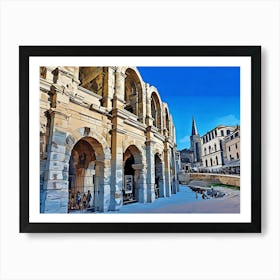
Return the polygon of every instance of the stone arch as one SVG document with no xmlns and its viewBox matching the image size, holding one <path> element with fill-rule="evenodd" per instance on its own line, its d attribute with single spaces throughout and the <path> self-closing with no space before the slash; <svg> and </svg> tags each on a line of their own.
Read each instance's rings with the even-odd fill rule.
<svg viewBox="0 0 280 280">
<path fill-rule="evenodd" d="M 139 148 L 137 144 L 133 143 L 130 142 L 130 144 L 129 142 L 125 149 L 122 150 L 124 150 L 124 154 L 125 154 L 127 150 L 128 151 L 132 154 L 135 160 L 135 164 L 142 164 L 143 162 L 143 152 L 141 148 L 140 147 Z"/>
<path fill-rule="evenodd" d="M 104 82 L 105 74 L 104 76 L 105 71 L 104 67 L 79 67 L 79 76 L 80 86 L 97 94 L 101 96 L 103 96 L 104 91 L 104 87 L 105 81 Z"/>
<path fill-rule="evenodd" d="M 154 155 L 154 169 L 155 187 L 155 197 L 156 199 L 160 197 L 165 197 L 165 193 L 164 174 L 164 159 L 161 153 L 156 152 Z"/>
<path fill-rule="evenodd" d="M 152 93 L 151 91 L 151 113 L 153 120 L 153 124 L 156 128 L 157 127 L 161 132 L 163 127 L 162 124 L 162 103 L 159 95 L 157 91 L 153 91 Z"/>
<path fill-rule="evenodd" d="M 69 169 L 68 173 L 69 177 L 69 210 L 80 209 L 85 210 L 89 208 L 96 210 L 103 210 L 103 199 L 102 195 L 104 192 L 104 163 L 105 158 L 102 146 L 97 140 L 86 135 L 76 142 L 72 149 L 69 161 Z M 84 205 L 83 198 L 90 194 L 90 199 Z"/>
<path fill-rule="evenodd" d="M 124 150 L 123 159 L 123 169 L 124 167 L 123 174 L 124 178 L 123 179 L 124 184 L 123 187 L 123 203 L 126 204 L 132 202 L 141 201 L 143 196 L 142 191 L 142 186 L 144 177 L 143 173 L 144 173 L 143 157 L 140 149 L 135 145 L 130 145 Z"/>
<path fill-rule="evenodd" d="M 110 148 L 105 138 L 99 133 L 95 130 L 96 131 L 90 131 L 89 133 L 85 133 L 85 127 L 82 127 L 75 130 L 71 133 L 68 133 L 68 135 L 66 139 L 66 154 L 70 154 L 75 144 L 82 138 L 86 135 L 91 138 L 95 139 L 101 144 L 103 152 L 104 152 L 104 158 L 105 160 L 109 160 L 111 159 L 111 155 Z"/>
<path fill-rule="evenodd" d="M 161 145 L 157 143 L 153 148 L 153 152 L 154 156 L 155 154 L 159 154 L 158 155 L 163 162 L 164 158 L 164 146 L 161 146 Z"/>
<path fill-rule="evenodd" d="M 163 107 L 164 109 L 164 127 L 166 130 L 167 136 L 170 136 L 170 129 L 171 131 L 170 126 L 171 122 L 170 121 L 170 115 L 167 104 L 165 103 Z"/>
<path fill-rule="evenodd" d="M 144 83 L 140 74 L 136 67 L 121 67 L 121 72 L 125 74 L 124 96 L 124 99 L 126 103 L 124 108 L 128 111 L 136 115 L 140 118 L 143 118 L 144 113 L 144 109 L 143 98 L 145 90 L 144 85 Z"/>
<path fill-rule="evenodd" d="M 70 133 L 69 133 L 66 139 L 66 149 L 65 151 L 66 159 L 69 163 L 68 171 L 69 187 L 69 193 L 71 192 L 71 188 L 70 183 L 72 179 L 70 175 L 71 164 L 72 156 L 72 152 L 75 146 L 81 140 L 86 142 L 91 147 L 94 152 L 94 156 L 91 162 L 89 162 L 84 171 L 79 171 L 81 172 L 80 176 L 84 175 L 84 190 L 90 190 L 92 193 L 91 209 L 92 207 L 94 211 L 99 211 L 103 212 L 108 210 L 110 198 L 110 171 L 110 165 L 111 155 L 110 148 L 103 136 L 96 131 L 87 133 L 85 128 L 80 128 Z M 76 199 L 76 194 L 74 190 L 74 199 Z M 71 204 L 71 193 L 69 199 Z M 90 179 L 94 174 L 94 178 Z M 82 182 L 82 179 L 79 180 Z"/>
</svg>

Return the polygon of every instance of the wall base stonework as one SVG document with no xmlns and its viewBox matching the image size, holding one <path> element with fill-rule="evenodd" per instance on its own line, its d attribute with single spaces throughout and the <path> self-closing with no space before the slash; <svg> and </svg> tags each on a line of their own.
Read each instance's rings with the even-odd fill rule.
<svg viewBox="0 0 280 280">
<path fill-rule="evenodd" d="M 211 183 L 219 183 L 227 185 L 235 186 L 240 187 L 240 176 L 232 175 L 215 174 L 205 173 L 188 173 L 180 172 L 179 171 L 178 176 L 179 183 L 183 184 L 187 184 L 192 181 L 200 181 L 198 180 L 205 181 Z"/>
</svg>

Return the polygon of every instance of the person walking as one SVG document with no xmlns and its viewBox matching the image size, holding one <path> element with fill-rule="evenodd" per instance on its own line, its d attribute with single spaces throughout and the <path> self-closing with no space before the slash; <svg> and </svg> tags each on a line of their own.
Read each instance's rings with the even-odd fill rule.
<svg viewBox="0 0 280 280">
<path fill-rule="evenodd" d="M 82 200 L 82 205 L 83 209 L 86 209 L 86 205 L 87 201 L 86 195 L 84 192 Z"/>
<path fill-rule="evenodd" d="M 90 203 L 92 196 L 90 192 L 90 191 L 89 189 L 86 197 L 87 204 L 87 208 L 91 207 L 90 206 Z"/>
<path fill-rule="evenodd" d="M 79 210 L 81 206 L 81 204 L 80 206 L 81 202 L 81 195 L 79 191 L 78 190 L 76 197 L 76 203 L 78 207 Z"/>
</svg>

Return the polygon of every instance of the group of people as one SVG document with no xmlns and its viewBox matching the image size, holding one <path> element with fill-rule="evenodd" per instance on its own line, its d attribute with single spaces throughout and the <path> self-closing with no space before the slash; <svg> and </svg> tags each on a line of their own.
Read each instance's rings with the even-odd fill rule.
<svg viewBox="0 0 280 280">
<path fill-rule="evenodd" d="M 87 195 L 85 192 L 82 196 L 80 192 L 81 191 L 78 191 L 75 198 L 74 194 L 71 194 L 71 196 L 69 208 L 70 210 L 81 209 L 85 209 L 90 207 L 90 202 L 92 198 L 92 196 L 90 191 L 89 189 Z"/>
</svg>

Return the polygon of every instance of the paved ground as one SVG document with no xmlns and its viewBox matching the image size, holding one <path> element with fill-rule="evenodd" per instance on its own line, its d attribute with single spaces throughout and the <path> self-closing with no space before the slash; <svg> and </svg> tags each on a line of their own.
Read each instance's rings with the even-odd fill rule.
<svg viewBox="0 0 280 280">
<path fill-rule="evenodd" d="M 214 189 L 222 191 L 227 194 L 222 198 L 215 198 L 206 200 L 202 199 L 201 194 L 196 195 L 188 186 L 180 185 L 178 193 L 166 198 L 160 198 L 151 203 L 144 204 L 140 203 L 134 203 L 123 206 L 119 211 L 112 211 L 104 213 L 100 213 L 96 212 L 95 214 L 106 214 L 135 213 L 240 213 L 240 191 L 219 187 L 214 187 Z M 72 214 L 79 214 L 83 212 L 80 210 L 71 211 Z M 94 212 L 86 211 L 85 210 L 84 214 L 91 214 Z"/>
<path fill-rule="evenodd" d="M 228 188 L 215 187 L 215 189 L 223 190 L 226 194 L 223 198 L 211 199 L 203 200 L 199 194 L 196 199 L 196 194 L 187 187 L 182 185 L 181 184 L 180 191 L 176 194 L 172 195 L 172 197 L 166 198 L 158 198 L 155 202 L 146 204 L 135 203 L 126 205 L 120 209 L 121 210 L 113 213 L 240 213 L 240 192 L 235 190 L 227 189 Z"/>
</svg>

